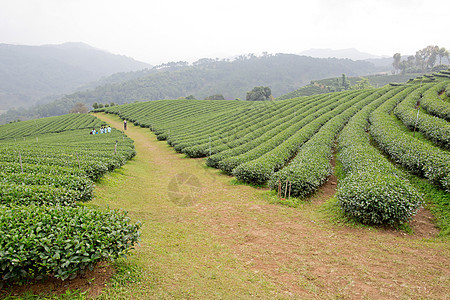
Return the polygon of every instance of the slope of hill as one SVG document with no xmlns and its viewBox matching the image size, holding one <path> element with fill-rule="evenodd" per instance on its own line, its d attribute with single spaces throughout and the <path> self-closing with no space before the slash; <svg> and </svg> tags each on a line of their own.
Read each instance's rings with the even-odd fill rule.
<svg viewBox="0 0 450 300">
<path fill-rule="evenodd" d="M 386 85 L 380 88 L 345 91 L 277 101 L 240 101 L 178 100 L 141 102 L 99 109 L 108 113 L 113 113 L 137 125 L 150 128 L 157 136 L 158 140 L 166 140 L 177 152 L 181 152 L 192 158 L 207 157 L 206 165 L 217 168 L 245 183 L 268 186 L 274 190 L 280 189 L 281 183 L 287 189 L 289 181 L 289 195 L 302 198 L 314 193 L 327 179 L 332 172 L 331 160 L 337 135 L 338 139 L 337 155 L 347 176 L 338 185 L 338 199 L 343 210 L 349 215 L 363 223 L 384 224 L 398 224 L 409 220 L 421 203 L 421 195 L 411 184 L 403 171 L 399 170 L 393 161 L 410 172 L 424 178 L 441 191 L 450 192 L 450 135 L 449 110 L 450 70 L 410 80 L 407 84 Z M 387 159 L 369 140 L 369 134 L 377 144 L 392 160 Z M 420 117 L 414 105 L 419 101 L 421 110 Z M 449 215 L 447 207 L 441 212 L 444 217 Z"/>
<path fill-rule="evenodd" d="M 331 91 L 330 88 L 336 85 L 336 82 L 341 82 L 341 77 L 336 77 L 334 78 L 330 78 L 314 81 L 309 84 L 289 93 L 288 93 L 277 98 L 277 100 L 290 99 L 297 97 L 314 95 L 319 94 L 327 93 Z M 416 77 L 423 74 L 413 73 L 411 74 L 381 75 L 371 75 L 363 77 L 358 76 L 356 77 L 348 77 L 347 80 L 351 89 L 356 83 L 364 78 L 368 79 L 370 85 L 376 88 L 381 87 L 390 83 L 395 82 L 400 83 L 405 82 Z"/>
<path fill-rule="evenodd" d="M 29 106 L 44 97 L 54 94 L 62 94 L 75 91 L 81 86 L 87 83 L 118 72 L 132 71 L 151 67 L 151 66 L 128 57 L 112 54 L 81 43 L 68 43 L 60 45 L 28 46 L 18 45 L 0 44 L 0 110 L 23 106 Z"/>
</svg>

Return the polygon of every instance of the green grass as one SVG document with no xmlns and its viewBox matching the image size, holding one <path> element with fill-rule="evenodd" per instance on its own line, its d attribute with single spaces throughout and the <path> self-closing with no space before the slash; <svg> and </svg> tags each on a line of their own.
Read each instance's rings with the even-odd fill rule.
<svg viewBox="0 0 450 300">
<path fill-rule="evenodd" d="M 420 178 L 414 175 L 410 174 L 408 178 L 413 185 L 423 194 L 425 203 L 424 206 L 431 211 L 436 220 L 436 224 L 441 230 L 438 236 L 448 240 L 450 237 L 450 194 L 439 188 L 429 183 L 426 179 Z"/>
</svg>

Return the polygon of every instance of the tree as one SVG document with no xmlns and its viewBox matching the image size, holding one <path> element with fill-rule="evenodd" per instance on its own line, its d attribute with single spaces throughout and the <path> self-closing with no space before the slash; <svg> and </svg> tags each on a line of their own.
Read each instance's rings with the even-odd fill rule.
<svg viewBox="0 0 450 300">
<path fill-rule="evenodd" d="M 216 95 L 212 95 L 205 98 L 205 100 L 225 100 L 224 96 L 221 94 L 214 94 Z"/>
<path fill-rule="evenodd" d="M 195 96 L 191 95 L 188 96 L 184 98 L 187 100 L 196 100 Z"/>
<path fill-rule="evenodd" d="M 416 66 L 420 68 L 421 71 L 424 71 L 424 63 L 425 61 L 424 56 L 425 56 L 422 50 L 420 50 L 416 52 L 415 57 Z"/>
<path fill-rule="evenodd" d="M 393 57 L 394 60 L 392 64 L 394 68 L 394 70 L 399 70 L 400 68 L 401 54 L 399 53 L 395 53 Z"/>
<path fill-rule="evenodd" d="M 348 89 L 350 85 L 346 78 L 345 74 L 342 74 L 342 86 L 343 90 L 347 90 Z"/>
<path fill-rule="evenodd" d="M 406 72 L 406 70 L 408 67 L 409 66 L 408 61 L 401 61 L 399 65 L 400 70 L 401 68 L 402 74 L 405 74 Z"/>
<path fill-rule="evenodd" d="M 77 103 L 76 103 L 74 107 L 71 109 L 70 109 L 69 113 L 87 113 L 88 111 L 88 109 L 83 103 L 79 102 Z"/>
<path fill-rule="evenodd" d="M 254 87 L 251 92 L 247 92 L 246 96 L 246 100 L 249 101 L 266 101 L 271 99 L 270 95 L 271 96 L 272 95 L 271 90 L 269 87 L 260 86 L 258 87 Z"/>
<path fill-rule="evenodd" d="M 362 79 L 357 82 L 357 83 L 350 88 L 353 90 L 359 90 L 373 88 L 373 86 L 369 84 L 369 79 L 367 78 L 362 77 Z"/>
<path fill-rule="evenodd" d="M 94 109 L 100 108 L 99 107 L 97 102 L 94 102 L 93 105 L 92 105 Z"/>
<path fill-rule="evenodd" d="M 438 52 L 439 60 L 439 64 L 442 64 L 442 59 L 443 57 L 447 57 L 448 59 L 449 54 L 448 49 L 447 51 L 444 47 L 440 47 L 442 48 L 439 48 Z"/>
</svg>

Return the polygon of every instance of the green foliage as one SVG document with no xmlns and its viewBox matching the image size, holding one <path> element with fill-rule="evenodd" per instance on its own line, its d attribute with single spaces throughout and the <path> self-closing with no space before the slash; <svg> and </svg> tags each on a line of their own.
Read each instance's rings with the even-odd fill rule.
<svg viewBox="0 0 450 300">
<path fill-rule="evenodd" d="M 354 85 L 350 87 L 351 89 L 356 90 L 369 89 L 374 87 L 372 86 L 371 86 L 368 78 L 364 78 L 364 77 L 360 80 Z"/>
<path fill-rule="evenodd" d="M 345 111 L 355 104 L 356 108 L 358 103 L 363 97 L 357 97 L 359 93 L 352 93 L 336 102 L 337 106 L 329 111 L 324 109 L 321 113 L 317 113 L 315 118 L 299 129 L 293 126 L 264 145 L 263 149 L 270 145 L 279 139 L 280 143 L 268 151 L 258 153 L 260 157 L 256 157 L 247 162 L 243 162 L 233 170 L 233 175 L 241 181 L 257 184 L 262 184 L 269 180 L 270 176 L 281 168 L 291 159 L 295 156 L 299 148 L 316 134 L 318 130 L 334 117 L 342 114 L 345 116 Z M 340 118 L 338 126 L 343 126 L 344 121 Z"/>
<path fill-rule="evenodd" d="M 431 71 L 435 65 L 437 57 L 439 56 L 439 65 L 441 65 L 443 57 L 447 57 L 447 61 L 449 55 L 447 50 L 442 47 L 430 45 L 420 50 L 416 51 L 415 56 L 410 56 L 405 60 L 401 61 L 401 54 L 397 53 L 393 56 L 394 60 L 393 64 L 394 70 L 401 70 L 403 74 L 407 72 L 410 73 L 420 71 Z"/>
<path fill-rule="evenodd" d="M 443 119 L 429 115 L 423 109 L 421 112 L 416 109 L 414 109 L 417 103 L 421 103 L 422 95 L 433 87 L 433 90 L 437 89 L 441 89 L 448 83 L 436 84 L 425 84 L 423 87 L 412 92 L 394 109 L 394 114 L 411 130 L 417 130 L 424 134 L 425 136 L 436 144 L 450 150 L 450 123 Z M 430 96 L 428 92 L 426 97 Z"/>
<path fill-rule="evenodd" d="M 76 206 L 76 201 L 89 201 L 93 195 L 93 182 L 107 172 L 122 165 L 136 154 L 131 140 L 118 131 L 113 129 L 110 133 L 98 134 L 90 134 L 92 127 L 104 124 L 92 115 L 74 114 L 33 121 L 28 121 L 0 126 L 0 203 L 0 234 L 5 238 L 0 241 L 0 271 L 3 281 L 19 281 L 50 276 L 62 279 L 73 278 L 87 267 L 91 268 L 100 260 L 113 259 L 126 254 L 137 241 L 139 225 L 130 225 L 125 213 L 114 211 L 100 211 Z"/>
<path fill-rule="evenodd" d="M 311 139 L 302 146 L 296 156 L 291 160 L 290 164 L 285 167 L 271 176 L 269 183 L 271 189 L 276 190 L 279 182 L 290 182 L 292 196 L 303 198 L 315 192 L 327 179 L 332 172 L 330 161 L 336 136 L 352 116 L 362 108 L 377 100 L 379 96 L 387 91 L 386 89 L 377 94 L 373 94 L 369 92 L 364 93 L 355 98 L 356 101 L 348 102 L 351 106 L 343 112 L 335 116 L 323 126 L 320 129 Z"/>
<path fill-rule="evenodd" d="M 141 224 L 130 224 L 126 213 L 118 211 L 103 211 L 90 209 L 82 207 L 38 206 L 18 206 L 20 207 L 0 208 L 0 235 L 4 238 L 0 239 L 0 275 L 4 281 L 19 281 L 28 279 L 52 276 L 63 280 L 74 277 L 88 268 L 92 269 L 100 260 L 114 259 L 127 255 L 139 238 L 138 230 Z"/>
<path fill-rule="evenodd" d="M 442 97 L 445 97 L 445 93 L 450 92 L 450 84 L 443 82 L 442 84 L 436 85 L 424 92 L 420 105 L 429 113 L 433 115 L 446 120 L 446 121 L 450 121 L 450 102 L 446 101 L 439 96 L 439 93 L 441 93 Z"/>
<path fill-rule="evenodd" d="M 376 149 L 370 145 L 366 129 L 368 125 L 367 120 L 372 112 L 383 103 L 390 101 L 399 101 L 414 89 L 414 87 L 407 89 L 403 87 L 388 90 L 384 95 L 375 95 L 378 99 L 366 106 L 351 119 L 340 135 L 338 141 L 338 157 L 345 175 L 339 182 L 337 196 L 339 204 L 346 214 L 363 223 L 380 224 L 395 224 L 407 221 L 412 215 L 421 202 L 420 195 L 411 186 L 401 173 Z M 390 194 L 391 188 L 393 192 Z"/>
<path fill-rule="evenodd" d="M 206 164 L 233 175 L 241 182 L 261 186 L 269 182 L 270 188 L 276 188 L 279 181 L 290 181 L 292 196 L 303 197 L 315 192 L 331 172 L 330 160 L 336 136 L 338 136 L 338 156 L 342 163 L 342 171 L 345 175 L 344 184 L 338 197 L 340 205 L 347 207 L 348 215 L 363 222 L 398 225 L 411 217 L 421 202 L 421 197 L 404 176 L 378 149 L 371 145 L 371 137 L 367 130 L 369 126 L 368 119 L 372 119 L 371 134 L 380 128 L 379 134 L 374 134 L 374 143 L 382 139 L 397 145 L 398 128 L 391 128 L 393 117 L 395 127 L 399 121 L 389 114 L 403 100 L 414 99 L 416 94 L 426 88 L 441 87 L 449 81 L 443 77 L 438 79 L 433 76 L 426 77 L 398 86 L 389 85 L 378 89 L 352 90 L 277 101 L 231 101 L 177 100 L 136 103 L 104 109 L 107 113 L 115 113 L 121 117 L 153 131 L 160 140 L 165 140 L 178 152 L 184 153 L 189 157 L 207 157 Z M 448 188 L 450 176 L 445 166 L 448 162 L 448 152 L 438 149 L 432 141 L 425 140 L 426 147 L 434 150 L 421 153 L 423 176 L 434 176 L 433 183 L 443 188 Z M 413 153 L 423 146 L 415 145 L 422 140 L 415 139 L 408 142 L 398 142 L 405 154 L 398 151 L 393 154 L 385 150 L 387 155 L 395 161 L 396 155 L 405 156 L 404 161 L 414 162 L 418 157 Z M 364 178 L 372 181 L 370 185 L 372 192 L 360 190 L 369 197 L 365 200 L 348 190 L 364 182 Z M 395 184 L 395 195 L 390 202 L 387 191 L 391 188 L 386 179 Z M 425 78 L 430 79 L 430 84 L 421 83 Z M 437 149 L 443 156 L 432 154 Z M 372 170 L 376 170 L 376 174 L 369 176 Z M 402 193 L 410 198 L 401 197 Z M 400 131 L 409 131 L 404 127 Z M 389 122 L 383 118 L 391 118 Z"/>
<path fill-rule="evenodd" d="M 382 87 L 392 82 L 404 82 L 419 74 L 406 74 L 386 75 L 378 74 L 376 75 L 371 75 L 363 77 L 346 77 L 347 83 L 348 81 L 350 85 L 350 89 L 354 90 L 366 88 Z M 338 78 L 329 78 L 325 79 L 313 81 L 309 84 L 294 91 L 287 94 L 281 96 L 276 99 L 278 100 L 283 100 L 290 99 L 302 96 L 307 96 L 326 93 L 333 91 L 337 91 L 340 82 Z"/>
<path fill-rule="evenodd" d="M 259 87 L 254 87 L 251 91 L 247 92 L 246 99 L 248 101 L 266 101 L 272 99 L 270 98 L 272 94 L 270 89 L 269 87 L 257 86 Z"/>
<path fill-rule="evenodd" d="M 13 123 L 0 126 L 0 140 L 13 139 L 22 139 L 30 136 L 34 136 L 42 134 L 63 132 L 66 131 L 78 129 L 89 129 L 96 128 L 98 129 L 106 123 L 90 115 L 84 114 L 71 114 L 62 116 L 39 119 Z"/>
<path fill-rule="evenodd" d="M 366 172 L 348 175 L 340 184 L 337 194 L 340 206 L 350 216 L 363 223 L 374 224 L 384 224 L 395 225 L 409 220 L 413 215 L 421 203 L 421 199 L 416 190 L 402 179 L 394 175 L 383 172 L 381 173 L 375 170 L 371 170 Z"/>
<path fill-rule="evenodd" d="M 437 185 L 446 186 L 447 177 L 450 172 L 450 154 L 432 145 L 423 142 L 401 131 L 395 121 L 394 117 L 389 114 L 402 99 L 398 97 L 394 97 L 375 110 L 370 119 L 371 123 L 370 132 L 377 144 L 397 162 L 412 172 L 429 179 Z"/>
</svg>

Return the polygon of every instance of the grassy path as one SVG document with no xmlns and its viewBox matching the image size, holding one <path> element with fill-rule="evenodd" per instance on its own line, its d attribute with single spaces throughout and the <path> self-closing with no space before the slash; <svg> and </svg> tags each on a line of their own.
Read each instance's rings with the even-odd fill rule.
<svg viewBox="0 0 450 300">
<path fill-rule="evenodd" d="M 422 239 L 403 235 L 397 232 L 367 228 L 352 228 L 330 221 L 329 212 L 313 202 L 304 204 L 299 208 L 270 204 L 268 192 L 246 186 L 230 184 L 231 178 L 205 166 L 202 159 L 188 159 L 177 153 L 164 142 L 159 142 L 149 130 L 129 125 L 127 135 L 135 141 L 137 156 L 118 171 L 106 176 L 97 186 L 94 205 L 127 209 L 132 219 L 143 221 L 141 245 L 126 262 L 139 270 L 139 278 L 107 289 L 105 298 L 149 299 L 170 298 L 214 299 L 221 298 L 231 299 L 255 297 L 268 298 L 360 298 L 379 299 L 406 298 L 446 298 L 450 293 L 450 251 L 448 242 L 434 239 Z M 122 127 L 122 121 L 113 115 L 96 114 L 117 129 Z M 183 177 L 188 184 L 183 184 Z"/>
</svg>

